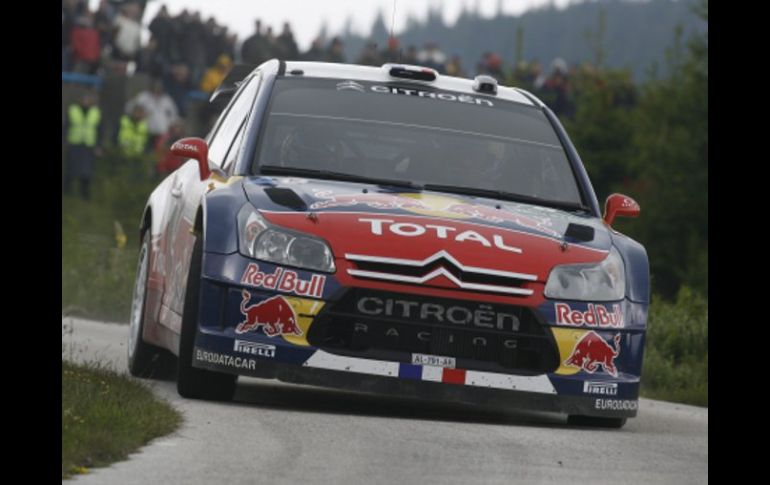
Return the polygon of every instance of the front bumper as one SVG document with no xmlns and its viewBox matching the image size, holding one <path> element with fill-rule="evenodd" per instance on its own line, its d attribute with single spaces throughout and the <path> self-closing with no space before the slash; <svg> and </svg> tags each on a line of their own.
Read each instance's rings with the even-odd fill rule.
<svg viewBox="0 0 770 485">
<path fill-rule="evenodd" d="M 209 352 L 197 346 L 194 353 L 194 367 L 252 377 L 279 380 L 283 382 L 317 386 L 364 393 L 389 395 L 416 399 L 455 402 L 493 407 L 606 417 L 633 417 L 637 415 L 638 400 L 622 400 L 626 409 L 609 409 L 601 411 L 596 410 L 602 404 L 596 402 L 604 398 L 562 395 L 514 390 L 505 390 L 488 387 L 468 386 L 364 374 L 346 371 L 323 369 L 261 360 L 250 370 L 247 365 L 240 369 L 210 362 L 199 353 Z"/>
<path fill-rule="evenodd" d="M 315 318 L 324 306 L 338 297 L 341 289 L 330 275 L 321 287 L 310 285 L 313 298 L 288 291 L 278 292 L 243 283 L 242 276 L 249 261 L 239 256 L 206 254 L 202 287 L 200 319 L 193 357 L 195 367 L 240 375 L 363 392 L 426 399 L 604 417 L 633 417 L 637 415 L 641 351 L 643 344 L 646 309 L 626 301 L 622 304 L 625 321 L 622 328 L 569 328 L 555 323 L 557 317 L 550 302 L 538 309 L 558 345 L 560 365 L 554 372 L 526 375 L 411 364 L 403 360 L 364 358 L 327 351 L 311 345 L 306 338 Z M 245 315 L 242 311 L 255 302 L 266 301 L 278 295 L 293 307 L 298 334 L 267 335 L 265 328 L 239 333 L 235 329 Z M 566 363 L 575 356 L 577 343 L 593 333 L 591 345 L 615 340 L 617 355 L 599 365 L 586 364 L 581 368 Z M 267 275 L 274 274 L 276 267 L 260 263 L 261 270 Z M 297 280 L 312 281 L 312 274 L 298 271 Z M 241 296 L 245 288 L 252 297 L 246 306 Z M 585 311 L 573 302 L 572 307 Z"/>
</svg>

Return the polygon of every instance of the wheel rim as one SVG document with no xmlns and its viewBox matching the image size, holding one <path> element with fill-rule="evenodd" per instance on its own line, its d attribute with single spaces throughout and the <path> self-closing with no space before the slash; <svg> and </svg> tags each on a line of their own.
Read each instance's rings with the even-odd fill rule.
<svg viewBox="0 0 770 485">
<path fill-rule="evenodd" d="M 131 312 L 128 347 L 128 357 L 130 362 L 133 358 L 140 338 L 141 322 L 143 311 L 144 301 L 146 286 L 147 268 L 148 264 L 147 259 L 147 245 L 143 244 L 140 251 L 138 268 L 133 295 Z"/>
</svg>

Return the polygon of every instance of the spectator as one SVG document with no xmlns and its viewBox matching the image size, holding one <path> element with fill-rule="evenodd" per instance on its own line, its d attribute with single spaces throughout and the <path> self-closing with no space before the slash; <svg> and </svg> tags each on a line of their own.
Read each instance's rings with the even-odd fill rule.
<svg viewBox="0 0 770 485">
<path fill-rule="evenodd" d="M 145 72 L 154 78 L 158 78 L 162 77 L 166 64 L 166 62 L 161 52 L 157 41 L 154 37 L 150 38 L 146 47 L 141 50 L 138 57 L 137 68 L 137 72 Z"/>
<path fill-rule="evenodd" d="M 511 84 L 529 91 L 533 91 L 537 80 L 541 72 L 539 61 L 536 60 L 529 62 L 523 60 L 518 62 L 512 73 Z"/>
<path fill-rule="evenodd" d="M 359 64 L 364 65 L 375 66 L 379 66 L 383 64 L 382 59 L 380 55 L 377 50 L 377 44 L 373 42 L 368 42 L 364 48 L 357 62 Z"/>
<path fill-rule="evenodd" d="M 466 74 L 461 64 L 461 59 L 458 54 L 454 54 L 449 62 L 446 66 L 446 74 L 451 76 L 462 77 L 466 77 Z"/>
<path fill-rule="evenodd" d="M 334 37 L 331 42 L 325 57 L 325 62 L 340 63 L 345 63 L 346 61 L 343 50 L 343 43 L 339 37 Z"/>
<path fill-rule="evenodd" d="M 271 59 L 277 56 L 277 49 L 276 38 L 274 34 L 271 26 L 268 26 L 266 30 L 265 37 L 266 46 L 267 50 L 267 56 L 265 60 Z"/>
<path fill-rule="evenodd" d="M 181 117 L 187 117 L 187 97 L 188 91 L 194 89 L 195 87 L 190 78 L 190 71 L 188 66 L 183 63 L 175 63 L 170 69 L 165 81 L 165 85 L 166 91 L 173 100 L 176 105 Z"/>
<path fill-rule="evenodd" d="M 312 42 L 311 46 L 302 56 L 302 60 L 309 61 L 319 61 L 323 60 L 325 55 L 323 48 L 323 38 L 317 36 Z"/>
<path fill-rule="evenodd" d="M 183 137 L 184 133 L 184 122 L 180 118 L 171 123 L 168 132 L 157 139 L 155 146 L 155 151 L 157 158 L 156 172 L 159 176 L 164 177 L 174 171 L 185 162 L 186 158 L 177 156 L 171 153 L 170 148 L 173 143 Z"/>
<path fill-rule="evenodd" d="M 292 32 L 289 23 L 285 22 L 281 33 L 276 40 L 277 50 L 276 56 L 285 60 L 298 60 L 299 56 L 299 51 Z"/>
<path fill-rule="evenodd" d="M 446 55 L 439 49 L 437 44 L 433 42 L 427 42 L 423 51 L 418 52 L 417 57 L 418 64 L 423 66 L 432 68 L 442 74 L 446 74 L 445 62 L 446 64 Z"/>
<path fill-rule="evenodd" d="M 399 62 L 400 55 L 399 50 L 399 43 L 398 39 L 394 37 L 390 37 L 388 40 L 387 49 L 383 50 L 381 56 L 383 63 L 390 62 Z"/>
<path fill-rule="evenodd" d="M 212 66 L 216 64 L 218 56 L 223 52 L 224 46 L 224 42 L 220 35 L 221 28 L 217 24 L 215 19 L 212 15 L 203 25 L 205 52 L 205 66 Z"/>
<path fill-rule="evenodd" d="M 409 45 L 407 50 L 402 59 L 403 63 L 413 65 L 418 65 L 417 55 L 418 51 L 415 45 Z"/>
<path fill-rule="evenodd" d="M 165 62 L 169 62 L 172 58 L 173 52 L 172 52 L 174 40 L 174 28 L 173 21 L 168 12 L 166 5 L 162 5 L 157 15 L 150 23 L 148 29 L 157 43 L 157 49 L 160 56 Z"/>
<path fill-rule="evenodd" d="M 94 171 L 95 159 L 100 151 L 99 147 L 101 143 L 102 128 L 101 121 L 101 112 L 96 102 L 97 98 L 94 92 L 87 91 L 81 98 L 78 104 L 69 105 L 65 126 L 66 138 L 66 162 L 63 190 L 64 194 L 70 194 L 73 180 L 77 178 L 80 182 L 80 192 L 82 197 L 87 200 L 90 198 L 90 189 Z"/>
<path fill-rule="evenodd" d="M 146 122 L 148 131 L 151 138 L 151 144 L 153 147 L 156 139 L 168 131 L 170 125 L 179 116 L 176 104 L 169 95 L 164 92 L 163 85 L 160 80 L 152 80 L 151 89 L 143 91 L 128 103 L 126 107 L 126 112 L 132 112 L 134 107 L 138 106 L 142 107 L 146 117 Z"/>
<path fill-rule="evenodd" d="M 241 55 L 242 61 L 246 64 L 258 65 L 268 59 L 268 54 L 267 42 L 262 32 L 261 20 L 256 20 L 255 27 L 256 29 L 254 34 L 245 40 L 241 48 Z"/>
<path fill-rule="evenodd" d="M 125 114 L 121 117 L 120 124 L 120 129 L 118 135 L 118 143 L 123 155 L 131 158 L 138 157 L 144 154 L 148 139 L 148 125 L 145 116 L 144 108 L 139 104 L 135 104 L 132 109 L 130 116 Z"/>
<path fill-rule="evenodd" d="M 171 18 L 171 30 L 172 34 L 170 40 L 170 45 L 167 47 L 169 55 L 169 62 L 173 64 L 182 63 L 186 62 L 183 55 L 184 49 L 184 37 L 183 37 L 185 25 L 189 22 L 190 15 L 187 9 L 183 9 L 178 16 Z"/>
<path fill-rule="evenodd" d="M 495 53 L 491 53 L 487 59 L 486 68 L 486 72 L 493 77 L 500 83 L 504 82 L 503 62 L 501 57 Z"/>
<path fill-rule="evenodd" d="M 238 40 L 237 34 L 227 34 L 226 39 L 226 43 L 224 53 L 228 55 L 232 59 L 236 60 L 236 47 Z"/>
<path fill-rule="evenodd" d="M 62 3 L 62 71 L 69 71 L 71 68 L 70 47 L 71 37 L 71 33 L 75 23 L 80 5 L 77 0 L 64 0 Z"/>
<path fill-rule="evenodd" d="M 232 61 L 227 54 L 221 54 L 218 59 L 216 65 L 210 68 L 205 72 L 200 85 L 201 90 L 207 93 L 212 93 L 223 81 L 229 72 L 232 66 Z"/>
<path fill-rule="evenodd" d="M 107 55 L 111 54 L 113 47 L 112 48 L 114 30 L 115 8 L 111 6 L 107 0 L 101 0 L 98 9 L 94 15 L 94 23 L 95 27 L 99 33 L 99 39 L 101 48 Z"/>
<path fill-rule="evenodd" d="M 556 58 L 552 63 L 552 74 L 546 79 L 541 88 L 545 96 L 550 102 L 550 104 L 555 114 L 562 115 L 571 116 L 571 88 L 567 74 L 568 67 L 566 62 L 560 58 Z"/>
<path fill-rule="evenodd" d="M 90 74 L 94 74 L 98 68 L 100 56 L 100 45 L 99 34 L 97 30 L 94 26 L 94 20 L 93 15 L 89 10 L 85 10 L 82 15 L 78 17 L 71 31 L 71 54 L 74 65 L 72 70 L 76 72 Z"/>
<path fill-rule="evenodd" d="M 182 59 L 190 67 L 190 76 L 193 83 L 197 84 L 201 77 L 206 66 L 206 50 L 205 39 L 206 35 L 205 28 L 201 20 L 200 13 L 196 11 L 188 19 L 187 23 L 183 25 L 182 38 Z"/>
<path fill-rule="evenodd" d="M 115 18 L 115 25 L 117 29 L 114 38 L 114 45 L 115 51 L 113 56 L 117 61 L 131 62 L 135 61 L 140 48 L 140 44 L 141 26 L 138 20 L 139 16 L 138 4 L 128 3 L 122 7 L 121 12 Z"/>
<path fill-rule="evenodd" d="M 477 74 L 484 74 L 492 76 L 500 83 L 504 82 L 505 76 L 502 65 L 502 59 L 498 54 L 491 52 L 485 52 L 482 57 L 482 59 L 477 65 Z"/>
</svg>

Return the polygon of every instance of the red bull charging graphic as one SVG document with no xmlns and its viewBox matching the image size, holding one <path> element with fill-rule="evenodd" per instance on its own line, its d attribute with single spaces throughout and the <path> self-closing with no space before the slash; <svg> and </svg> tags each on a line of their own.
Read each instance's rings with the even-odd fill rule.
<svg viewBox="0 0 770 485">
<path fill-rule="evenodd" d="M 568 366 L 578 367 L 589 373 L 593 373 L 597 371 L 600 365 L 610 376 L 617 377 L 618 373 L 614 361 L 619 354 L 620 333 L 613 338 L 615 347 L 614 349 L 600 336 L 595 331 L 590 331 L 577 342 L 570 356 L 564 363 Z"/>
<path fill-rule="evenodd" d="M 529 216 L 503 209 L 499 209 L 477 204 L 469 204 L 458 199 L 442 196 L 412 197 L 407 194 L 366 193 L 342 194 L 335 194 L 330 191 L 316 191 L 314 196 L 324 199 L 309 206 L 312 210 L 334 208 L 364 206 L 369 208 L 382 210 L 393 209 L 400 209 L 419 214 L 453 218 L 474 219 L 496 224 L 508 222 L 559 238 L 559 233 L 549 226 L 551 222 L 546 219 Z"/>
<path fill-rule="evenodd" d="M 255 331 L 261 327 L 265 335 L 272 337 L 279 335 L 302 335 L 303 333 L 297 322 L 296 314 L 290 304 L 282 296 L 275 296 L 258 303 L 247 306 L 252 297 L 248 291 L 242 290 L 243 299 L 240 306 L 241 313 L 245 316 L 245 320 L 239 323 L 235 330 L 237 334 L 241 334 Z"/>
</svg>

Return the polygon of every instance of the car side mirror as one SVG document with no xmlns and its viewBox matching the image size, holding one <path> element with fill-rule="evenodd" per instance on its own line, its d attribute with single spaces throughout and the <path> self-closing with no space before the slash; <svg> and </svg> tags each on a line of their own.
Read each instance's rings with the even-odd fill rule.
<svg viewBox="0 0 770 485">
<path fill-rule="evenodd" d="M 189 137 L 176 141 L 171 147 L 171 152 L 173 155 L 185 158 L 193 158 L 197 160 L 199 164 L 200 177 L 201 181 L 208 179 L 211 173 L 208 161 L 208 146 L 205 140 L 195 137 Z"/>
<path fill-rule="evenodd" d="M 611 226 L 616 216 L 637 217 L 640 212 L 640 206 L 636 201 L 629 197 L 622 194 L 615 193 L 611 195 L 606 199 L 605 208 L 605 212 L 603 218 L 606 224 Z"/>
</svg>

